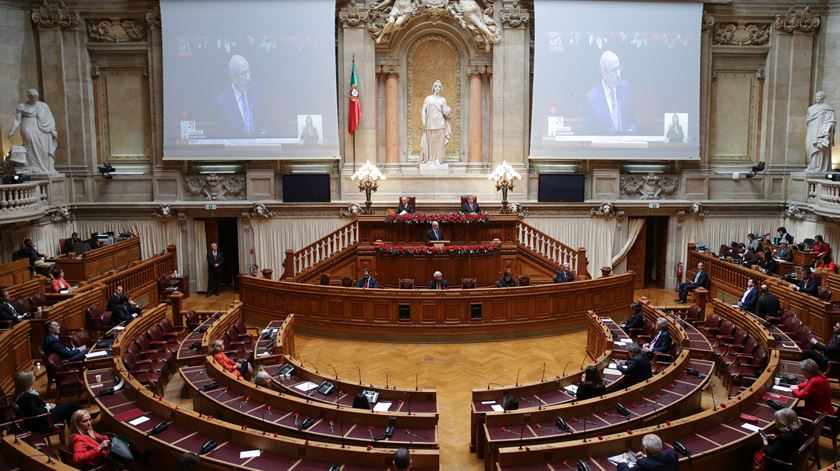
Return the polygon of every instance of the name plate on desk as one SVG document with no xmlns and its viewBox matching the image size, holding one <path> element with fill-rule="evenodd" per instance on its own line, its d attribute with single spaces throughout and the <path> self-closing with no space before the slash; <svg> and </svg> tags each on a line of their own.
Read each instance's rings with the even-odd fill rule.
<svg viewBox="0 0 840 471">
<path fill-rule="evenodd" d="M 438 241 L 430 241 L 429 243 L 435 248 L 443 248 L 447 245 L 449 245 L 450 241 L 448 240 L 440 240 Z"/>
</svg>

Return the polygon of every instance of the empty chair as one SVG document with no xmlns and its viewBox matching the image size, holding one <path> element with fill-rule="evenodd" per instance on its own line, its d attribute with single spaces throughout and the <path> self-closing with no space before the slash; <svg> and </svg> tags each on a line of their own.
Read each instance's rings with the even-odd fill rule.
<svg viewBox="0 0 840 471">
<path fill-rule="evenodd" d="M 110 325 L 111 311 L 107 311 L 98 305 L 90 305 L 86 310 L 86 325 L 88 330 L 96 333 L 100 333 L 105 330 L 105 326 Z"/>
<path fill-rule="evenodd" d="M 770 468 L 776 470 L 782 470 L 799 471 L 805 469 L 808 456 L 817 443 L 813 438 L 808 438 L 802 446 L 798 449 L 792 462 L 787 462 L 771 457 L 765 457 L 765 469 Z"/>
<path fill-rule="evenodd" d="M 70 392 L 78 394 L 84 391 L 85 387 L 82 379 L 80 370 L 71 368 L 71 364 L 65 364 L 57 354 L 51 354 L 47 359 L 46 366 L 48 373 L 52 370 L 51 374 L 54 379 L 57 392 L 56 400 L 60 400 L 64 394 Z"/>
<path fill-rule="evenodd" d="M 330 285 L 330 275 L 327 273 L 323 273 L 320 277 L 319 284 L 322 285 Z"/>
<path fill-rule="evenodd" d="M 713 337 L 717 335 L 720 329 L 720 326 L 723 320 L 719 315 L 712 313 L 705 320 L 702 324 L 702 327 L 707 337 Z M 696 327 L 701 327 L 701 324 L 695 324 Z"/>
<path fill-rule="evenodd" d="M 401 289 L 413 289 L 414 287 L 414 279 L 412 278 L 402 278 L 398 280 L 400 290 Z"/>
<path fill-rule="evenodd" d="M 461 288 L 464 289 L 472 289 L 476 287 L 476 278 L 462 278 L 461 283 Z"/>
<path fill-rule="evenodd" d="M 519 277 L 519 286 L 530 286 L 530 279 L 528 276 L 524 275 L 523 275 Z"/>
<path fill-rule="evenodd" d="M 342 286 L 345 287 L 351 287 L 355 286 L 355 284 L 353 278 L 349 277 L 343 277 L 342 280 Z"/>
<path fill-rule="evenodd" d="M 749 355 L 753 355 L 760 346 L 759 342 L 754 337 L 747 337 L 746 341 L 741 345 L 733 345 L 723 354 L 718 357 L 721 364 L 725 365 L 729 365 L 733 364 L 738 356 L 744 354 Z"/>
<path fill-rule="evenodd" d="M 95 343 L 87 332 L 83 330 L 75 331 L 71 338 L 71 342 L 74 347 L 92 347 Z"/>
<path fill-rule="evenodd" d="M 692 325 L 696 326 L 704 322 L 703 310 L 700 306 L 696 304 L 692 304 L 688 309 L 685 316 L 684 320 Z"/>
<path fill-rule="evenodd" d="M 743 347 L 743 344 L 748 340 L 748 334 L 745 330 L 739 329 L 732 334 L 731 339 L 727 340 L 723 339 L 719 336 L 716 342 L 713 342 L 713 350 L 718 360 L 725 354 L 731 351 L 737 351 Z"/>
</svg>

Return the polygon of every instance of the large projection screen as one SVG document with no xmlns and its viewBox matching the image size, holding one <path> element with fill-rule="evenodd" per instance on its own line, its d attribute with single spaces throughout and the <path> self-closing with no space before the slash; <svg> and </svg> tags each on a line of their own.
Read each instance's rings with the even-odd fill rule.
<svg viewBox="0 0 840 471">
<path fill-rule="evenodd" d="M 330 159 L 339 157 L 335 52 L 335 0 L 239 0 L 235 1 L 205 0 L 161 0 L 164 101 L 164 159 L 218 160 L 259 159 Z"/>
<path fill-rule="evenodd" d="M 699 94 L 702 3 L 616 2 L 535 0 L 535 49 L 530 158 L 611 159 L 699 159 Z"/>
</svg>

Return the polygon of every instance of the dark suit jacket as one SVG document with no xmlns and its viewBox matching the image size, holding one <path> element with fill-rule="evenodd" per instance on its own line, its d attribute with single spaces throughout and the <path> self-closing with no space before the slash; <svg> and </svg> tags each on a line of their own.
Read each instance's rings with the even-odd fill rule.
<svg viewBox="0 0 840 471">
<path fill-rule="evenodd" d="M 369 276 L 370 281 L 368 283 L 368 288 L 379 288 L 378 280 L 373 276 Z M 358 280 L 356 287 L 360 288 L 364 288 L 365 286 L 365 281 L 366 281 L 365 277 L 363 277 Z"/>
<path fill-rule="evenodd" d="M 247 137 L 244 131 L 244 122 L 232 87 L 229 83 L 223 92 L 218 95 L 216 102 L 217 109 L 216 122 L 216 131 L 213 136 L 217 138 L 236 138 L 257 137 L 264 133 L 260 113 L 262 102 L 259 91 L 253 84 L 247 93 L 248 106 L 251 112 L 251 121 L 253 133 Z"/>
<path fill-rule="evenodd" d="M 4 302 L 0 302 L 0 320 L 6 321 L 17 322 L 18 320 L 17 315 L 20 314 L 11 302 L 8 303 Z"/>
<path fill-rule="evenodd" d="M 414 206 L 409 204 L 410 205 L 402 206 L 404 205 L 399 205 L 396 211 L 398 215 L 404 212 L 409 213 L 407 214 L 412 214 L 416 211 Z"/>
<path fill-rule="evenodd" d="M 679 467 L 679 458 L 676 452 L 671 449 L 665 449 L 661 454 L 654 456 L 648 456 L 638 459 L 636 464 L 633 470 L 652 471 L 678 471 Z M 618 471 L 623 471 L 631 469 L 625 462 L 618 465 Z"/>
<path fill-rule="evenodd" d="M 47 335 L 44 339 L 44 343 L 43 348 L 45 353 L 48 355 L 55 353 L 64 361 L 82 361 L 85 357 L 85 353 L 78 349 L 71 349 L 64 345 L 56 335 Z"/>
<path fill-rule="evenodd" d="M 124 304 L 119 304 L 112 312 L 111 321 L 115 324 L 119 324 L 125 322 L 129 322 L 133 319 L 132 315 L 134 310 Z"/>
<path fill-rule="evenodd" d="M 437 282 L 437 280 L 433 279 L 429 282 L 428 288 L 431 289 L 448 289 L 448 282 L 445 278 L 440 281 L 440 287 L 438 287 Z"/>
<path fill-rule="evenodd" d="M 576 400 L 583 400 L 603 395 L 606 393 L 604 384 L 597 386 L 590 382 L 584 381 L 579 384 L 576 394 Z"/>
<path fill-rule="evenodd" d="M 817 342 L 812 348 L 823 351 L 826 357 L 831 361 L 836 361 L 840 360 L 840 334 L 834 334 L 829 340 L 828 344 L 825 344 Z"/>
<path fill-rule="evenodd" d="M 576 279 L 575 275 L 571 271 L 567 273 L 567 272 L 561 270 L 555 277 L 554 282 L 559 283 L 575 281 Z"/>
<path fill-rule="evenodd" d="M 756 305 L 758 300 L 758 290 L 754 286 L 749 292 L 744 300 L 741 304 L 741 308 L 745 311 L 750 312 L 755 312 Z"/>
<path fill-rule="evenodd" d="M 774 439 L 768 440 L 768 444 L 764 449 L 765 455 L 784 461 L 790 462 L 794 457 L 800 446 L 802 446 L 807 438 L 801 429 L 792 431 L 779 433 Z M 767 466 L 767 470 L 776 469 Z"/>
<path fill-rule="evenodd" d="M 35 248 L 24 246 L 20 251 L 23 256 L 29 259 L 30 265 L 34 265 L 35 261 L 39 260 L 44 258 L 44 255 L 38 252 Z"/>
<path fill-rule="evenodd" d="M 621 131 L 616 133 L 612 129 L 612 117 L 602 83 L 599 81 L 586 95 L 587 114 L 583 132 L 588 135 L 618 134 L 633 133 L 636 129 L 630 83 L 621 79 L 616 88 L 616 98 L 619 106 Z"/>
<path fill-rule="evenodd" d="M 623 326 L 623 330 L 629 334 L 631 328 L 632 329 L 639 328 L 643 327 L 644 323 L 644 317 L 641 311 L 633 314 L 626 322 Z"/>
<path fill-rule="evenodd" d="M 47 412 L 45 401 L 39 395 L 26 391 L 16 398 L 16 402 L 24 417 L 33 417 L 43 414 Z M 40 417 L 42 418 L 26 420 L 25 423 L 28 430 L 40 433 L 46 433 L 49 429 L 49 419 L 46 417 Z"/>
<path fill-rule="evenodd" d="M 480 213 L 481 211 L 480 207 L 477 202 L 473 204 L 474 208 L 472 209 L 471 210 L 468 203 L 464 203 L 462 206 L 461 211 L 463 213 Z"/>
<path fill-rule="evenodd" d="M 777 317 L 781 309 L 778 297 L 771 293 L 762 296 L 757 300 L 755 314 L 762 318 L 773 317 Z"/>
<path fill-rule="evenodd" d="M 672 344 L 672 340 L 669 332 L 666 328 L 659 333 L 655 336 L 656 340 L 651 346 L 651 351 L 655 353 L 667 353 L 670 349 Z"/>
<path fill-rule="evenodd" d="M 772 258 L 768 261 L 760 260 L 758 264 L 760 268 L 765 270 L 767 274 L 776 274 L 777 270 L 777 262 Z"/>
<path fill-rule="evenodd" d="M 809 276 L 808 278 L 804 279 L 798 283 L 799 291 L 805 293 L 809 294 L 815 297 L 819 295 L 819 286 L 813 276 Z"/>
<path fill-rule="evenodd" d="M 442 230 L 439 230 L 439 236 L 435 236 L 434 230 L 430 229 L 426 232 L 426 240 L 429 241 L 444 240 L 444 236 Z"/>
<path fill-rule="evenodd" d="M 217 256 L 218 260 L 214 260 L 213 256 L 212 251 L 208 250 L 206 257 L 209 270 L 217 269 L 221 269 L 224 262 L 224 256 L 221 251 L 217 251 Z M 219 267 L 214 269 L 214 264 L 218 263 Z"/>
<path fill-rule="evenodd" d="M 109 299 L 107 306 L 107 310 L 111 311 L 113 312 L 121 303 L 120 298 L 116 293 L 112 293 L 112 294 Z"/>
<path fill-rule="evenodd" d="M 648 379 L 652 376 L 652 374 L 650 362 L 646 354 L 643 352 L 628 360 L 624 366 L 619 366 L 616 368 L 624 374 L 624 382 L 621 387 L 628 387 Z"/>
</svg>

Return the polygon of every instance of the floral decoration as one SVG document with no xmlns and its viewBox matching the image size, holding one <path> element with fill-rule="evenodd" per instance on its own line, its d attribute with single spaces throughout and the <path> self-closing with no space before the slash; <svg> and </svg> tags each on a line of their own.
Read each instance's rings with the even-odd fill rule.
<svg viewBox="0 0 840 471">
<path fill-rule="evenodd" d="M 499 250 L 499 245 L 490 244 L 488 245 L 470 245 L 460 246 L 452 245 L 440 247 L 428 246 L 402 246 L 380 245 L 376 246 L 376 250 L 380 253 L 394 256 L 417 255 L 460 255 L 493 253 Z"/>
<path fill-rule="evenodd" d="M 385 222 L 392 223 L 419 224 L 429 224 L 436 221 L 442 224 L 451 223 L 458 224 L 485 223 L 489 222 L 489 216 L 485 213 L 468 213 L 455 212 L 451 213 L 429 213 L 397 214 L 390 214 L 385 218 Z"/>
</svg>

